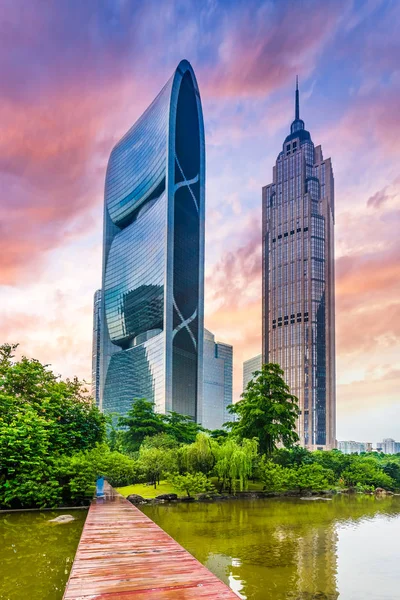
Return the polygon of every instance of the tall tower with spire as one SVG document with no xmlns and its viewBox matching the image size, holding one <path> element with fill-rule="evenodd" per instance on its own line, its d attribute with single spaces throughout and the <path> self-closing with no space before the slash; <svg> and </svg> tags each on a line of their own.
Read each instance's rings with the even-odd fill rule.
<svg viewBox="0 0 400 600">
<path fill-rule="evenodd" d="M 335 334 L 334 251 L 334 181 L 331 159 L 323 157 L 321 145 L 315 147 L 300 115 L 298 81 L 296 77 L 295 104 L 295 118 L 273 168 L 273 182 L 262 188 L 263 281 L 263 362 L 272 362 L 280 364 L 291 392 L 298 397 L 300 412 L 297 426 L 300 444 L 312 450 L 334 448 L 336 444 Z"/>
</svg>

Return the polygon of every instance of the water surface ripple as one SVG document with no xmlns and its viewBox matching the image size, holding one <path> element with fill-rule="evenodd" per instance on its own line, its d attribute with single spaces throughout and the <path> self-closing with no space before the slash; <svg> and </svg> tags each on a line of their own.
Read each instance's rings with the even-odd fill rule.
<svg viewBox="0 0 400 600">
<path fill-rule="evenodd" d="M 69 511 L 17 512 L 0 514 L 0 600 L 61 600 L 78 544 L 87 512 L 86 510 Z M 70 523 L 60 524 L 52 524 L 48 522 L 61 514 L 71 514 L 76 519 Z"/>
<path fill-rule="evenodd" d="M 248 600 L 400 600 L 400 497 L 378 498 L 360 495 L 348 496 L 342 495 L 327 501 L 311 501 L 296 499 L 270 499 L 242 500 L 206 503 L 145 506 L 142 510 L 237 593 L 239 597 Z"/>
</svg>

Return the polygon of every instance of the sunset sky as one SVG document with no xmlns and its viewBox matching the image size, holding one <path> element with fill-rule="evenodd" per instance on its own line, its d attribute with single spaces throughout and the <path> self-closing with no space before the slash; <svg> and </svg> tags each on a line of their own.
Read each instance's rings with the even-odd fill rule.
<svg viewBox="0 0 400 600">
<path fill-rule="evenodd" d="M 384 437 L 400 438 L 400 4 L 397 0 L 333 1 L 185 0 L 181 1 L 89 0 L 2 0 L 0 11 L 0 341 L 19 342 L 21 353 L 47 362 L 64 377 L 76 375 L 91 381 L 92 294 L 101 284 L 101 250 L 104 176 L 110 150 L 152 100 L 183 57 L 192 62 L 201 90 L 206 132 L 207 175 L 206 202 L 206 325 L 220 340 L 234 345 L 235 399 L 241 391 L 242 362 L 261 351 L 261 187 L 272 181 L 272 167 L 293 119 L 294 78 L 299 74 L 301 114 L 316 146 L 321 143 L 325 157 L 332 157 L 336 192 L 337 438 L 376 442 Z"/>
</svg>

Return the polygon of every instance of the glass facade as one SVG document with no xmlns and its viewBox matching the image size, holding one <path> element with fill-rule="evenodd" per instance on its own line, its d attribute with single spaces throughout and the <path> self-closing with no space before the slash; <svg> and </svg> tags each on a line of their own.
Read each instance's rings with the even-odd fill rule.
<svg viewBox="0 0 400 600">
<path fill-rule="evenodd" d="M 202 371 L 204 272 L 204 192 L 205 148 L 201 101 L 194 73 L 188 61 L 182 61 L 173 75 L 149 107 L 111 152 L 106 174 L 104 216 L 102 320 L 99 404 L 104 411 L 125 414 L 136 398 L 145 398 L 154 403 L 156 411 L 163 413 L 173 410 L 197 419 L 201 413 L 203 380 Z"/>
<path fill-rule="evenodd" d="M 260 354 L 250 359 L 249 359 L 243 363 L 243 393 L 246 389 L 248 383 L 252 380 L 254 372 L 261 370 L 262 364 L 262 355 Z"/>
<path fill-rule="evenodd" d="M 215 336 L 207 330 L 204 330 L 204 372 L 203 405 L 201 423 L 204 428 L 212 430 L 222 428 L 223 424 L 233 420 L 233 416 L 227 411 L 227 406 L 232 405 L 233 385 L 233 346 L 219 342 L 215 343 Z"/>
<path fill-rule="evenodd" d="M 273 172 L 273 183 L 263 188 L 263 361 L 279 363 L 292 393 L 298 397 L 301 412 L 298 422 L 298 433 L 302 444 L 310 449 L 335 447 L 335 340 L 334 307 L 334 186 L 331 160 L 323 158 L 321 146 L 315 147 L 299 116 L 298 90 L 296 90 L 296 118 L 278 156 Z"/>
<path fill-rule="evenodd" d="M 97 406 L 99 406 L 100 400 L 100 369 L 101 335 L 101 306 L 102 294 L 101 290 L 97 290 L 94 295 L 93 314 L 93 326 L 92 349 L 92 383 L 91 390 L 92 396 L 95 400 Z"/>
</svg>

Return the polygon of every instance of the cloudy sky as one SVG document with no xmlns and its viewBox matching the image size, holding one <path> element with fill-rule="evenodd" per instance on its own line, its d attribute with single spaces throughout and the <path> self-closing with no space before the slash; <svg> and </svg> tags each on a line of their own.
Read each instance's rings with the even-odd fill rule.
<svg viewBox="0 0 400 600">
<path fill-rule="evenodd" d="M 47 362 L 64 377 L 76 375 L 90 381 L 93 292 L 100 286 L 103 188 L 106 164 L 111 148 L 145 109 L 183 57 L 195 68 L 202 96 L 207 142 L 206 325 L 220 340 L 234 344 L 236 398 L 241 390 L 242 362 L 261 351 L 261 186 L 271 182 L 273 165 L 293 117 L 293 93 L 296 73 L 300 80 L 302 116 L 315 144 L 322 144 L 324 157 L 332 156 L 336 190 L 336 269 L 338 438 L 376 441 L 385 437 L 400 438 L 400 38 L 400 4 L 397 0 L 333 1 L 295 0 L 264 1 L 250 0 L 146 0 L 2 0 L 0 11 L 0 341 L 19 342 L 22 353 Z"/>
</svg>

